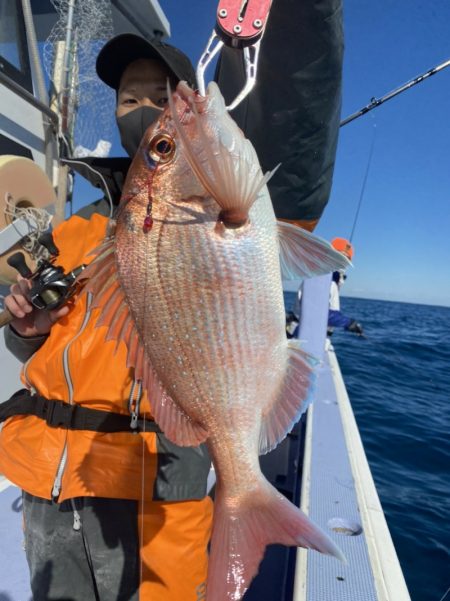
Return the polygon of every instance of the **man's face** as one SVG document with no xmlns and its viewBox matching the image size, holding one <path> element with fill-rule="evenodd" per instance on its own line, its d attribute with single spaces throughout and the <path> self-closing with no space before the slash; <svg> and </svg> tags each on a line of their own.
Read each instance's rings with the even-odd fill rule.
<svg viewBox="0 0 450 601">
<path fill-rule="evenodd" d="M 163 62 L 153 59 L 138 59 L 128 65 L 121 77 L 117 100 L 116 117 L 121 117 L 138 108 L 145 106 L 164 109 L 168 101 L 167 96 L 167 79 L 169 78 L 172 87 L 176 86 L 172 75 Z"/>
</svg>

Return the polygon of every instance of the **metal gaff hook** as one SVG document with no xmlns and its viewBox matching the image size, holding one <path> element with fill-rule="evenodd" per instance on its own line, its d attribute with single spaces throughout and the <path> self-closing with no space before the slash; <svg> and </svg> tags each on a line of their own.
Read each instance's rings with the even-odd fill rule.
<svg viewBox="0 0 450 601">
<path fill-rule="evenodd" d="M 199 61 L 196 74 L 199 87 L 199 93 L 205 96 L 205 70 L 225 44 L 229 46 L 243 50 L 246 81 L 242 90 L 226 109 L 230 111 L 237 107 L 256 85 L 257 66 L 261 40 L 264 33 L 272 0 L 220 0 L 218 9 L 216 26 Z"/>
</svg>

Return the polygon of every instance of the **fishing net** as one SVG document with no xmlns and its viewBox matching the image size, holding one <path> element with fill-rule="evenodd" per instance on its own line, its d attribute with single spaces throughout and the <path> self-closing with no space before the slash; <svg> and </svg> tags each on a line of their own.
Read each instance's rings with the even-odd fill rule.
<svg viewBox="0 0 450 601">
<path fill-rule="evenodd" d="M 51 0 L 58 16 L 57 20 L 44 44 L 44 66 L 50 80 L 52 103 L 52 107 L 61 117 L 61 136 L 65 143 L 67 154 L 79 157 L 89 155 L 106 156 L 111 146 L 115 97 L 113 91 L 101 82 L 96 75 L 95 62 L 99 51 L 104 44 L 113 34 L 112 8 L 110 0 Z"/>
</svg>

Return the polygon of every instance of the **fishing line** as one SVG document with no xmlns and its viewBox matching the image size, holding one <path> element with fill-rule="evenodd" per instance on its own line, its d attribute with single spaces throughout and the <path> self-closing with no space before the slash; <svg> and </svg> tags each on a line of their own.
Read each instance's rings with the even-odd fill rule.
<svg viewBox="0 0 450 601">
<path fill-rule="evenodd" d="M 144 551 L 145 507 L 145 476 L 146 454 L 146 412 L 144 409 L 143 414 L 143 429 L 141 433 L 142 443 L 141 476 L 141 540 L 140 544 L 142 548 L 140 552 L 140 586 L 142 586 L 143 580 Z M 143 231 L 145 235 L 151 235 L 153 224 L 152 210 L 153 208 L 153 181 L 158 169 L 158 162 L 153 166 L 153 171 L 149 171 L 147 181 L 147 201 L 146 216 L 143 223 Z M 148 262 L 144 261 L 145 265 L 144 292 L 143 297 L 148 298 L 149 270 Z M 149 407 L 150 409 L 150 398 L 148 382 L 147 380 L 146 394 Z M 145 333 L 146 330 L 147 311 L 145 312 L 143 325 Z M 151 220 L 148 225 L 147 220 Z M 145 360 L 148 360 L 144 354 Z"/>
<path fill-rule="evenodd" d="M 140 530 L 140 587 L 143 582 L 144 548 L 144 536 L 145 496 L 145 476 L 146 454 L 146 412 L 144 409 L 143 414 L 143 428 L 140 434 L 142 439 L 141 474 L 141 513 L 142 511 Z M 145 155 L 146 160 L 149 171 L 147 181 L 147 204 L 146 215 L 143 225 L 143 232 L 145 236 L 149 236 L 154 235 L 152 211 L 153 207 L 153 180 L 158 170 L 159 163 L 151 165 L 147 160 L 147 155 Z M 148 298 L 148 289 L 150 278 L 148 261 L 144 261 L 145 266 L 144 287 L 143 298 Z M 146 388 L 147 403 L 151 412 L 151 403 L 149 387 L 147 377 Z M 189 106 L 185 106 L 179 121 L 182 122 L 185 116 L 190 110 Z M 147 310 L 144 314 L 143 325 L 144 332 L 146 331 L 147 315 Z M 151 224 L 147 228 L 146 221 L 150 216 Z M 143 360 L 148 361 L 145 351 Z M 171 93 L 169 86 L 168 92 Z M 148 242 L 146 247 L 149 247 Z"/>
<path fill-rule="evenodd" d="M 63 161 L 68 164 L 76 164 L 85 167 L 96 175 L 100 177 L 103 185 L 103 190 L 107 199 L 109 206 L 109 218 L 112 219 L 114 212 L 114 205 L 110 191 L 104 177 L 101 172 L 97 170 L 89 164 L 82 161 L 71 158 L 64 158 Z"/>
<path fill-rule="evenodd" d="M 145 508 L 145 476 L 146 454 L 146 412 L 144 408 L 143 415 L 143 428 L 140 434 L 142 440 L 141 471 L 141 516 L 140 539 L 140 586 L 142 586 L 143 580 L 144 552 Z M 146 235 L 150 235 L 152 225 L 148 230 L 145 226 L 146 220 L 149 216 L 149 206 L 151 211 L 153 205 L 152 190 L 153 179 L 156 173 L 158 165 L 156 164 L 153 171 L 149 171 L 147 182 L 147 212 L 143 225 L 143 231 Z M 148 262 L 144 261 L 145 266 L 144 289 L 143 298 L 147 298 L 149 279 L 149 271 Z M 147 402 L 150 408 L 150 398 L 148 382 L 146 382 L 146 392 Z M 147 311 L 144 314 L 144 333 L 146 328 Z M 148 360 L 144 353 L 144 361 Z M 153 218 L 151 218 L 153 225 Z"/>
<path fill-rule="evenodd" d="M 444 601 L 445 597 L 447 596 L 450 591 L 450 587 L 449 587 L 442 598 L 441 597 L 440 601 Z"/>
<path fill-rule="evenodd" d="M 365 191 L 372 159 L 375 144 L 376 136 L 376 125 L 374 122 L 373 127 L 373 132 L 371 144 L 365 173 L 363 181 L 358 204 L 349 240 L 351 243 L 353 238 L 361 207 L 364 196 Z"/>
<path fill-rule="evenodd" d="M 142 443 L 141 473 L 141 529 L 140 550 L 140 587 L 143 582 L 143 566 L 144 544 L 144 531 L 145 501 L 145 495 L 144 491 L 145 481 L 145 455 L 146 445 L 145 441 L 146 425 L 146 413 L 144 410 L 143 415 L 143 428 L 141 433 Z M 147 395 L 147 401 L 148 399 L 148 393 Z"/>
</svg>

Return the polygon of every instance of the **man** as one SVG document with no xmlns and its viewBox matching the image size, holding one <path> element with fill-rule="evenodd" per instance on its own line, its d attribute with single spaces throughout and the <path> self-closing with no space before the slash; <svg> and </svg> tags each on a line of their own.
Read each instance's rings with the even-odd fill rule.
<svg viewBox="0 0 450 601">
<path fill-rule="evenodd" d="M 339 327 L 363 337 L 363 328 L 357 321 L 343 314 L 340 309 L 340 304 L 339 291 L 347 276 L 343 271 L 334 271 L 332 275 L 329 298 L 329 306 L 327 328 L 327 335 L 332 336 L 335 327 Z M 286 334 L 288 338 L 294 338 L 298 337 L 299 330 L 300 310 L 303 289 L 301 285 L 297 292 L 293 308 L 286 313 Z M 331 246 L 346 256 L 351 262 L 353 255 L 353 247 L 350 242 L 343 238 L 336 238 L 331 241 Z"/>
<path fill-rule="evenodd" d="M 151 403 L 126 365 L 126 346 L 121 342 L 115 353 L 115 341 L 105 341 L 105 328 L 95 327 L 100 308 L 92 307 L 89 295 L 76 296 L 71 304 L 50 312 L 34 310 L 28 299 L 29 281 L 20 279 L 4 302 L 15 318 L 5 332 L 7 347 L 25 363 L 21 377 L 27 389 L 2 406 L 10 412 L 0 434 L 0 472 L 23 489 L 25 539 L 34 601 L 56 599 L 77 601 L 102 600 L 198 601 L 204 597 L 208 546 L 213 504 L 205 492 L 210 462 L 205 448 L 180 448 L 168 441 L 151 419 Z M 181 78 L 195 87 L 195 75 L 188 57 L 172 46 L 148 41 L 129 33 L 108 41 L 97 58 L 97 72 L 100 78 L 117 92 L 117 120 L 123 146 L 132 158 L 147 127 L 156 119 L 167 103 L 166 83 L 168 78 L 174 87 Z M 108 209 L 101 201 L 58 226 L 52 234 L 59 253 L 57 262 L 66 272 L 93 259 L 89 254 L 104 238 L 108 221 Z"/>
<path fill-rule="evenodd" d="M 327 332 L 330 337 L 336 327 L 340 327 L 346 330 L 361 336 L 363 335 L 363 328 L 357 321 L 343 314 L 340 309 L 340 302 L 339 291 L 344 282 L 347 277 L 343 271 L 335 271 L 332 275 L 332 280 L 330 290 L 330 295 L 328 321 L 328 328 Z M 353 255 L 353 247 L 350 242 L 343 238 L 336 238 L 331 241 L 331 246 L 346 256 L 351 262 Z"/>
</svg>

